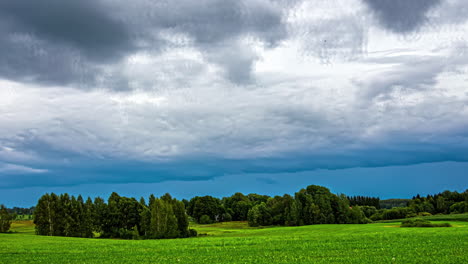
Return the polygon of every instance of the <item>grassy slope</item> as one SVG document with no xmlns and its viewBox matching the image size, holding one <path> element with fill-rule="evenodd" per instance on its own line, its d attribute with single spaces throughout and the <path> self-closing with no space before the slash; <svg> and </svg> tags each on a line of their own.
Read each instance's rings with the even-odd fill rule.
<svg viewBox="0 0 468 264">
<path fill-rule="evenodd" d="M 206 264 L 211 263 L 468 263 L 468 223 L 452 221 L 453 228 L 398 228 L 399 223 L 382 223 L 363 225 L 321 225 L 297 227 L 248 228 L 245 223 L 235 222 L 201 226 L 196 224 L 194 228 L 208 236 L 186 239 L 128 241 L 122 240 L 69 238 L 61 237 L 46 237 L 33 235 L 33 226 L 27 222 L 15 223 L 14 228 L 19 233 L 7 234 L 0 234 L 0 263 L 202 263 Z"/>
</svg>

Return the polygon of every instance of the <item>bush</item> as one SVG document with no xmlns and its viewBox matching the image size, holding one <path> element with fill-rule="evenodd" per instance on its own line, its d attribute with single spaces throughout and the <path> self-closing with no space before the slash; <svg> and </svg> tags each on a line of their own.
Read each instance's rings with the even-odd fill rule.
<svg viewBox="0 0 468 264">
<path fill-rule="evenodd" d="M 199 224 L 209 224 L 213 223 L 213 222 L 209 216 L 207 215 L 203 215 L 200 217 Z"/>
<path fill-rule="evenodd" d="M 422 212 L 418 213 L 418 216 L 432 216 L 432 214 L 428 212 Z"/>
<path fill-rule="evenodd" d="M 360 206 L 360 207 L 364 214 L 366 218 L 370 218 L 373 215 L 377 213 L 377 211 L 376 207 L 372 206 Z"/>
<path fill-rule="evenodd" d="M 135 234 L 134 231 L 135 230 L 130 230 L 123 228 L 119 228 L 118 231 L 118 235 L 119 233 L 118 237 L 124 239 L 134 239 Z"/>
<path fill-rule="evenodd" d="M 196 230 L 194 229 L 189 229 L 188 232 L 188 236 L 191 237 L 196 237 L 198 234 Z"/>
<path fill-rule="evenodd" d="M 353 206 L 350 210 L 348 216 L 348 223 L 353 224 L 364 224 L 371 223 L 371 220 L 366 217 L 360 206 Z"/>
<path fill-rule="evenodd" d="M 409 219 L 402 222 L 401 227 L 450 227 L 452 226 L 448 223 L 432 223 L 427 220 L 417 218 L 415 219 Z"/>
<path fill-rule="evenodd" d="M 407 213 L 406 218 L 410 218 L 418 216 L 416 213 L 413 212 L 408 214 Z"/>
<path fill-rule="evenodd" d="M 378 221 L 383 219 L 383 217 L 382 213 L 377 213 L 373 214 L 370 218 L 370 220 L 374 221 Z"/>
<path fill-rule="evenodd" d="M 463 202 L 459 202 L 454 204 L 451 206 L 450 207 L 450 213 L 454 213 L 458 214 L 468 212 L 468 202 L 464 201 Z"/>
<path fill-rule="evenodd" d="M 225 214 L 222 214 L 222 221 L 229 222 L 227 221 L 232 221 L 232 217 L 231 214 L 227 213 L 223 213 Z"/>
<path fill-rule="evenodd" d="M 407 207 L 394 207 L 394 208 L 386 210 L 383 211 L 382 215 L 382 219 L 385 220 L 401 219 L 409 217 L 416 216 L 414 212 L 414 211 Z"/>
<path fill-rule="evenodd" d="M 270 210 L 266 205 L 266 204 L 262 202 L 262 203 L 255 206 L 250 209 L 248 213 L 248 222 L 249 226 L 253 227 L 262 226 L 267 226 L 272 224 L 272 220 L 273 220 L 271 216 Z"/>
</svg>

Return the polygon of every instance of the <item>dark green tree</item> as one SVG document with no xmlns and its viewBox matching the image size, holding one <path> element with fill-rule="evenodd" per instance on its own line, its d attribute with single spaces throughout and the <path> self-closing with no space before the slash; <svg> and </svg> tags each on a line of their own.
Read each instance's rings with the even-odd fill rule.
<svg viewBox="0 0 468 264">
<path fill-rule="evenodd" d="M 108 207 L 104 200 L 105 199 L 99 198 L 101 197 L 96 197 L 94 200 L 93 221 L 93 231 L 94 231 L 100 234 L 104 233 L 104 228 L 106 228 L 109 226 L 108 221 L 109 221 L 108 217 L 109 215 L 108 211 Z"/>
<path fill-rule="evenodd" d="M 284 225 L 290 226 L 294 226 L 301 225 L 300 214 L 300 206 L 298 202 L 291 196 L 287 194 L 286 193 L 283 197 L 284 207 L 285 207 L 284 216 Z"/>
<path fill-rule="evenodd" d="M 35 225 L 36 233 L 40 235 L 45 235 L 49 236 L 62 235 L 57 220 L 61 218 L 57 214 L 57 209 L 59 201 L 58 196 L 53 193 L 51 194 L 46 194 L 41 197 L 38 202 L 34 215 L 34 221 Z"/>
<path fill-rule="evenodd" d="M 201 197 L 193 197 L 189 203 L 190 207 L 188 211 L 191 216 L 199 223 L 201 216 L 208 215 L 212 221 L 217 222 L 221 220 L 221 215 L 225 212 L 220 200 L 211 196 L 205 196 Z"/>
<path fill-rule="evenodd" d="M 259 204 L 254 206 L 248 213 L 248 222 L 250 226 L 264 226 L 271 225 L 272 223 L 272 218 L 270 210 L 266 205 L 266 204 L 262 202 L 262 203 Z"/>
<path fill-rule="evenodd" d="M 92 199 L 88 197 L 85 204 L 84 203 L 83 214 L 83 219 L 82 228 L 81 233 L 82 231 L 82 237 L 90 238 L 94 236 L 93 232 L 94 228 L 94 220 L 95 210 L 94 205 Z"/>
<path fill-rule="evenodd" d="M 174 214 L 171 203 L 166 201 L 162 199 L 155 199 L 151 206 L 150 237 L 153 238 L 174 238 L 180 236 L 177 228 L 177 219 Z"/>
<path fill-rule="evenodd" d="M 12 215 L 9 214 L 6 208 L 2 203 L 0 206 L 0 233 L 7 233 L 10 228 L 12 219 Z"/>
<path fill-rule="evenodd" d="M 172 202 L 173 210 L 175 216 L 177 220 L 177 230 L 178 228 L 179 237 L 188 237 L 189 235 L 188 231 L 189 221 L 188 216 L 186 213 L 184 202 L 178 201 L 174 199 Z"/>
<path fill-rule="evenodd" d="M 248 212 L 255 203 L 251 201 L 260 201 L 263 197 L 256 194 L 249 194 L 249 197 L 243 194 L 238 192 L 231 196 L 232 197 L 227 197 L 223 199 L 224 208 L 225 208 L 227 212 L 231 214 L 232 220 L 237 221 L 243 221 L 247 220 L 247 216 Z"/>
</svg>

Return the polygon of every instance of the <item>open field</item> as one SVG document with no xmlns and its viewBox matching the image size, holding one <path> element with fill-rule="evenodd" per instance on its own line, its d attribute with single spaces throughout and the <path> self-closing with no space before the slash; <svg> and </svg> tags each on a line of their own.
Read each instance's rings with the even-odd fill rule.
<svg viewBox="0 0 468 264">
<path fill-rule="evenodd" d="M 142 240 L 138 241 L 126 240 L 94 239 L 36 236 L 31 221 L 14 222 L 12 229 L 18 233 L 0 234 L 0 263 L 202 263 L 206 264 L 211 263 L 468 263 L 468 222 L 456 221 L 447 221 L 454 227 L 446 228 L 399 228 L 399 222 L 392 222 L 361 225 L 320 225 L 297 227 L 248 228 L 244 222 L 232 222 L 209 225 L 192 225 L 203 236 L 194 238 L 161 240 Z M 458 216 L 452 219 L 459 219 L 464 217 Z"/>
</svg>

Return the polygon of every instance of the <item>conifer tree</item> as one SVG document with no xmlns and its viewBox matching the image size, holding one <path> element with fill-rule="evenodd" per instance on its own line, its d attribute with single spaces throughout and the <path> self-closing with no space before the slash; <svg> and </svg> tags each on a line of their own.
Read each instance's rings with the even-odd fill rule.
<svg viewBox="0 0 468 264">
<path fill-rule="evenodd" d="M 12 217 L 8 212 L 6 208 L 2 203 L 0 206 L 0 233 L 3 233 L 8 232 L 9 228 L 10 229 Z"/>
</svg>

